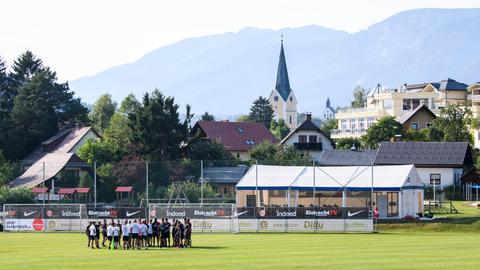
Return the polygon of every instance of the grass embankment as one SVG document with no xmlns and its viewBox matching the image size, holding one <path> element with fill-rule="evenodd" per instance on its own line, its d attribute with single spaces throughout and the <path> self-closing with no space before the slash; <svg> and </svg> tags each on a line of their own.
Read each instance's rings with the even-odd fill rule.
<svg viewBox="0 0 480 270">
<path fill-rule="evenodd" d="M 427 232 L 480 232 L 480 208 L 468 206 L 466 202 L 458 201 L 453 203 L 458 212 L 459 213 L 445 214 L 438 214 L 434 215 L 435 219 L 428 221 L 383 221 L 379 222 L 377 229 L 380 231 L 404 231 Z"/>
</svg>

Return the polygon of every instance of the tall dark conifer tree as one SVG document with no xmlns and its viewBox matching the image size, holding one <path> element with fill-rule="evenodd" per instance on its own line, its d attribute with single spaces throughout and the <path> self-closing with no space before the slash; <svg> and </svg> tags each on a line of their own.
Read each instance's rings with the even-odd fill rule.
<svg viewBox="0 0 480 270">
<path fill-rule="evenodd" d="M 259 123 L 263 123 L 267 128 L 270 128 L 271 120 L 272 122 L 274 112 L 267 98 L 261 96 L 256 100 L 255 100 L 250 110 L 249 117 L 251 121 Z"/>
</svg>

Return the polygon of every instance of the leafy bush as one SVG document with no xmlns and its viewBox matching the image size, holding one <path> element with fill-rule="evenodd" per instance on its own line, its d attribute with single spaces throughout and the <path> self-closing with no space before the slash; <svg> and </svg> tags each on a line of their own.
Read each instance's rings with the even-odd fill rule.
<svg viewBox="0 0 480 270">
<path fill-rule="evenodd" d="M 30 189 L 21 188 L 17 189 L 12 189 L 5 187 L 1 187 L 0 190 L 0 205 L 6 204 L 21 203 L 33 203 L 33 194 Z"/>
</svg>

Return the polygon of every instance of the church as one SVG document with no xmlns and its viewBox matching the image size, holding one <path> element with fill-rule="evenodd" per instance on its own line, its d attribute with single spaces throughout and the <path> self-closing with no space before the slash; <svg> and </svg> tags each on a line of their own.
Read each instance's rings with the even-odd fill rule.
<svg viewBox="0 0 480 270">
<path fill-rule="evenodd" d="M 297 118 L 298 114 L 297 109 L 297 100 L 290 86 L 286 62 L 283 44 L 283 38 L 281 44 L 277 75 L 275 87 L 272 91 L 268 99 L 271 106 L 274 112 L 274 117 L 276 120 L 283 119 L 285 123 L 290 130 L 294 130 L 297 126 Z"/>
</svg>

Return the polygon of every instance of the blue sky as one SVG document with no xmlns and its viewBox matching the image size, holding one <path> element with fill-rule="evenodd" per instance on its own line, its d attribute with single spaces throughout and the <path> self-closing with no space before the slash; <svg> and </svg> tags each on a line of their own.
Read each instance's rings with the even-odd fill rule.
<svg viewBox="0 0 480 270">
<path fill-rule="evenodd" d="M 190 37 L 236 31 L 248 26 L 278 29 L 286 27 L 295 27 L 314 24 L 355 33 L 400 11 L 421 8 L 467 8 L 480 7 L 480 0 L 336 0 L 332 1 L 296 0 L 176 0 L 169 1 L 125 0 L 71 0 L 67 1 L 55 0 L 12 0 L 0 2 L 0 8 L 3 22 L 0 26 L 0 56 L 10 64 L 18 54 L 28 49 L 32 50 L 57 72 L 60 80 L 72 80 L 85 75 L 92 75 L 109 67 L 133 61 L 150 51 L 162 46 Z"/>
</svg>

